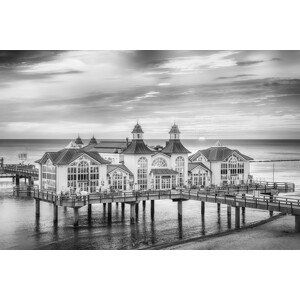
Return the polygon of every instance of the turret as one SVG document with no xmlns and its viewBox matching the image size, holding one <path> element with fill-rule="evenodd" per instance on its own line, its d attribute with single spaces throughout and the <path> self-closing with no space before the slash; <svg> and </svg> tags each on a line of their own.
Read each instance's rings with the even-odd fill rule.
<svg viewBox="0 0 300 300">
<path fill-rule="evenodd" d="M 78 133 L 78 136 L 75 141 L 75 143 L 80 149 L 83 145 L 83 143 Z"/>
<path fill-rule="evenodd" d="M 94 134 L 93 136 L 89 142 L 89 145 L 96 145 L 97 144 L 97 140 L 95 139 Z"/>
<path fill-rule="evenodd" d="M 133 140 L 143 140 L 143 133 L 144 133 L 142 129 L 140 124 L 138 123 L 137 123 L 132 131 L 133 136 Z"/>
<path fill-rule="evenodd" d="M 170 140 L 179 140 L 180 138 L 180 132 L 178 127 L 179 126 L 174 123 L 169 132 L 170 136 Z"/>
</svg>

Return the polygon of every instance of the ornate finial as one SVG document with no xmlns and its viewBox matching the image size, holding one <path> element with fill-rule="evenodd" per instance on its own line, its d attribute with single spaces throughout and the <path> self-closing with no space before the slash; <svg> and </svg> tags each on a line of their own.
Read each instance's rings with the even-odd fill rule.
<svg viewBox="0 0 300 300">
<path fill-rule="evenodd" d="M 220 141 L 218 140 L 215 145 L 215 147 L 222 147 L 222 145 Z"/>
</svg>

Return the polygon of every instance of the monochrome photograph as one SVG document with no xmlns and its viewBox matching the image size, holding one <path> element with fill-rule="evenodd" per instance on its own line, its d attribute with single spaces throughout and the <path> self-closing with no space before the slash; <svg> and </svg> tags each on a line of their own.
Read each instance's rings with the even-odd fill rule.
<svg viewBox="0 0 300 300">
<path fill-rule="evenodd" d="M 0 127 L 0 249 L 11 250 L 262 250 L 300 249 L 300 102 L 300 51 L 272 50 L 0 50 Z"/>
</svg>

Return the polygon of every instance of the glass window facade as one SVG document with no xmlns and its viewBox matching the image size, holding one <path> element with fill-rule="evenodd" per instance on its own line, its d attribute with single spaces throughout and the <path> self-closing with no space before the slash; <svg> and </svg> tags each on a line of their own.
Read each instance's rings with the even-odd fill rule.
<svg viewBox="0 0 300 300">
<path fill-rule="evenodd" d="M 142 157 L 138 160 L 137 179 L 138 189 L 141 190 L 147 190 L 148 184 L 148 162 L 147 158 L 143 157 Z"/>
<path fill-rule="evenodd" d="M 175 169 L 178 173 L 178 184 L 181 188 L 184 184 L 184 180 L 185 180 L 184 176 L 185 166 L 185 162 L 183 157 L 180 156 L 176 158 L 175 163 Z"/>
</svg>

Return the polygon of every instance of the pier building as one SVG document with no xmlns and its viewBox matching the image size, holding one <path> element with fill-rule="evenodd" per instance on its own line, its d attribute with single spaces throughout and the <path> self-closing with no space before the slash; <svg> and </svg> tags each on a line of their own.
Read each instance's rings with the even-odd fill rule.
<svg viewBox="0 0 300 300">
<path fill-rule="evenodd" d="M 200 163 L 210 170 L 211 178 L 211 183 L 215 185 L 220 186 L 226 184 L 231 184 L 235 185 L 247 183 L 250 173 L 250 161 L 254 159 L 236 150 L 229 149 L 229 148 L 224 146 L 218 141 L 215 146 L 203 150 L 199 150 L 194 154 L 189 157 L 190 162 L 195 163 Z"/>
<path fill-rule="evenodd" d="M 88 193 L 108 191 L 124 191 L 167 190 L 188 187 L 192 188 L 207 187 L 212 185 L 237 184 L 246 183 L 250 172 L 249 161 L 253 159 L 236 150 L 232 150 L 218 143 L 214 146 L 207 149 L 201 150 L 190 156 L 190 152 L 182 143 L 180 137 L 181 133 L 177 125 L 173 124 L 169 132 L 169 138 L 164 146 L 149 147 L 144 140 L 144 132 L 141 125 L 137 122 L 132 131 L 132 140 L 127 138 L 121 141 L 107 140 L 97 141 L 94 135 L 86 146 L 79 135 L 75 140 L 70 142 L 65 148 L 57 152 L 47 152 L 36 162 L 39 167 L 39 184 L 42 189 L 58 193 L 72 190 L 80 190 Z"/>
</svg>

